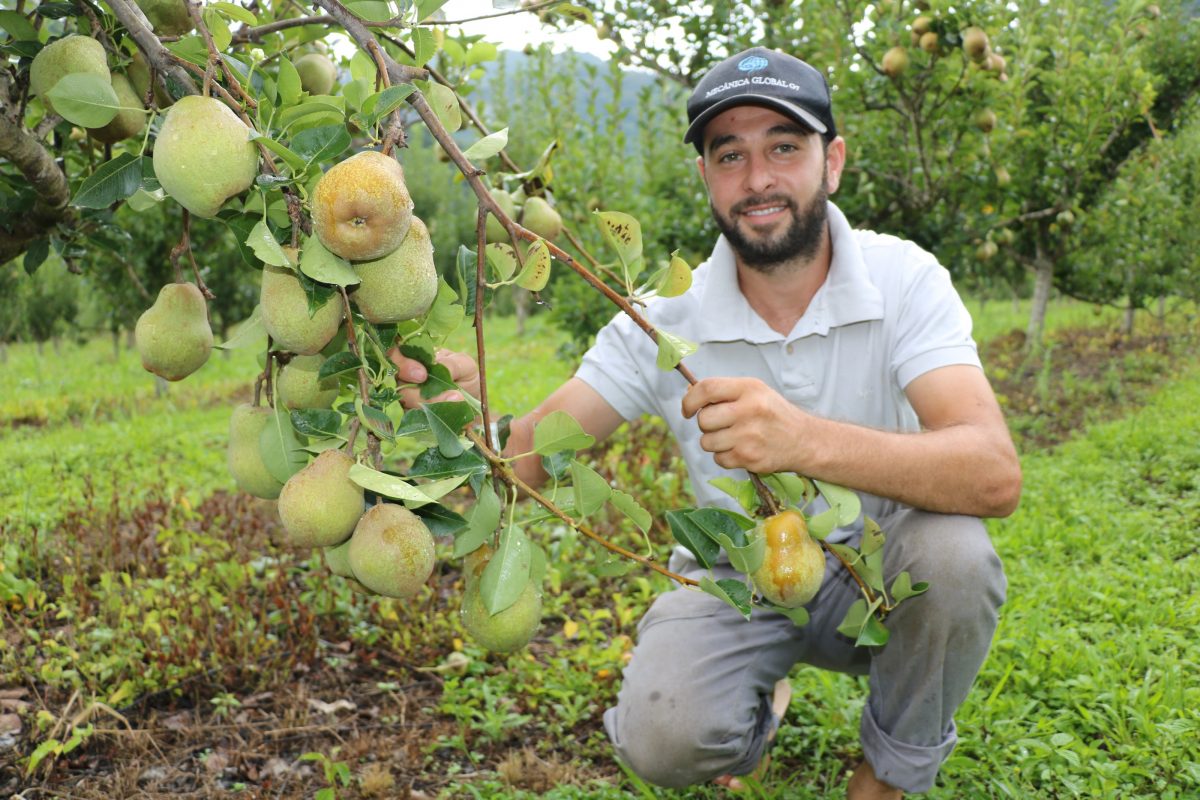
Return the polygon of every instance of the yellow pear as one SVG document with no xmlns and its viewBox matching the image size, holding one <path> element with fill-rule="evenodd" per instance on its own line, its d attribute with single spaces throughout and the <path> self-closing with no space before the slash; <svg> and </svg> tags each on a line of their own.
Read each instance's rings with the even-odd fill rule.
<svg viewBox="0 0 1200 800">
<path fill-rule="evenodd" d="M 761 522 L 757 534 L 766 538 L 766 553 L 762 564 L 751 576 L 757 590 L 769 601 L 782 607 L 795 608 L 804 605 L 814 597 L 822 584 L 825 570 L 825 557 L 820 543 L 809 534 L 804 516 L 793 510 L 786 510 Z"/>
<path fill-rule="evenodd" d="M 71 35 L 48 44 L 35 55 L 29 67 L 30 91 L 41 98 L 47 110 L 53 113 L 53 107 L 45 95 L 65 76 L 78 73 L 89 74 L 108 79 L 110 75 L 104 48 L 97 40 L 81 35 Z"/>
<path fill-rule="evenodd" d="M 909 58 L 907 51 L 904 47 L 896 46 L 887 51 L 883 57 L 882 62 L 882 69 L 889 77 L 896 78 L 903 74 L 909 64 Z"/>
<path fill-rule="evenodd" d="M 291 477 L 283 486 L 279 499 L 278 510 L 290 542 L 296 547 L 332 547 L 348 540 L 364 510 L 364 490 L 348 478 L 348 472 L 355 462 L 353 458 L 338 448 L 322 451 L 314 461 Z"/>
<path fill-rule="evenodd" d="M 532 197 L 524 202 L 521 218 L 522 226 L 535 233 L 547 240 L 555 240 L 561 232 L 563 226 L 561 217 L 555 209 L 542 197 Z"/>
<path fill-rule="evenodd" d="M 90 136 L 104 143 L 114 143 L 131 137 L 141 133 L 145 128 L 147 117 L 140 97 L 126 76 L 115 72 L 111 79 L 111 85 L 122 107 L 108 124 L 100 128 L 90 129 Z"/>
<path fill-rule="evenodd" d="M 313 95 L 329 95 L 336 84 L 337 72 L 335 65 L 326 55 L 319 53 L 308 53 L 295 61 L 294 65 L 300 77 L 302 89 Z"/>
<path fill-rule="evenodd" d="M 168 110 L 154 146 L 153 163 L 155 174 L 165 192 L 196 216 L 210 218 L 215 216 L 227 200 L 250 187 L 258 174 L 258 149 L 250 140 L 250 129 L 229 107 L 217 99 L 190 94 L 178 100 Z"/>
<path fill-rule="evenodd" d="M 268 407 L 258 407 L 248 404 L 241 404 L 235 408 L 231 417 L 227 456 L 228 470 L 240 489 L 253 496 L 272 500 L 278 497 L 283 487 L 267 468 L 263 460 L 259 443 L 262 432 L 272 419 L 273 411 Z"/>
<path fill-rule="evenodd" d="M 379 259 L 355 264 L 354 268 L 361 281 L 350 296 L 363 315 L 373 324 L 387 324 L 416 318 L 427 312 L 437 295 L 438 277 L 434 261 L 432 244 L 427 228 L 419 218 L 413 217 L 408 235 L 397 249 Z"/>
<path fill-rule="evenodd" d="M 527 584 L 513 604 L 495 614 L 489 614 L 481 596 L 479 581 L 475 580 L 468 583 L 464 590 L 460 619 L 465 629 L 478 644 L 493 652 L 502 653 L 514 652 L 526 646 L 538 630 L 541 620 L 543 602 L 542 593 L 532 582 Z"/>
<path fill-rule="evenodd" d="M 311 204 L 313 227 L 321 243 L 334 254 L 353 261 L 364 261 L 377 259 L 397 249 L 403 241 L 411 225 L 413 205 L 400 164 L 393 158 L 376 151 L 367 150 L 356 154 L 334 166 L 320 178 L 313 193 Z"/>
<path fill-rule="evenodd" d="M 337 332 L 343 318 L 343 307 L 340 298 L 333 296 L 310 315 L 307 295 L 295 273 L 288 269 L 268 265 L 263 270 L 260 295 L 261 310 L 264 327 L 279 348 L 302 355 L 314 355 L 327 345 Z"/>
<path fill-rule="evenodd" d="M 329 408 L 338 395 L 337 378 L 328 378 L 322 381 L 318 380 L 319 371 L 326 358 L 320 354 L 294 356 L 279 372 L 276 383 L 277 402 L 290 409 L 316 409 Z"/>
<path fill-rule="evenodd" d="M 194 24 L 184 0 L 135 0 L 136 4 L 144 13 L 156 34 L 163 36 L 178 36 L 193 30 Z"/>
<path fill-rule="evenodd" d="M 162 288 L 154 304 L 139 317 L 135 329 L 135 344 L 145 369 L 170 381 L 181 380 L 199 369 L 209 358 L 213 344 L 213 336 L 209 322 L 205 300 L 200 290 L 193 283 L 170 283 Z"/>
<path fill-rule="evenodd" d="M 348 559 L 355 578 L 370 590 L 387 597 L 406 598 L 415 595 L 429 578 L 435 563 L 434 540 L 428 528 L 417 515 L 400 505 L 382 502 L 370 508 L 359 520 L 350 540 Z"/>
<path fill-rule="evenodd" d="M 989 50 L 989 40 L 985 31 L 978 27 L 972 26 L 964 30 L 962 34 L 962 44 L 964 51 L 974 63 L 983 63 L 987 58 Z"/>
</svg>

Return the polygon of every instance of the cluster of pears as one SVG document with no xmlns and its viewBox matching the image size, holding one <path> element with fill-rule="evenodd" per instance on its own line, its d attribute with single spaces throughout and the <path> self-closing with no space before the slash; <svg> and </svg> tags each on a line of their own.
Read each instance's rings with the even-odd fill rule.
<svg viewBox="0 0 1200 800">
<path fill-rule="evenodd" d="M 766 537 L 766 551 L 762 564 L 750 575 L 755 587 L 764 598 L 776 605 L 788 608 L 798 608 L 813 599 L 822 585 L 826 563 L 821 544 L 810 535 L 804 516 L 794 509 L 787 509 L 760 522 L 756 530 L 756 536 Z"/>
<path fill-rule="evenodd" d="M 992 50 L 987 33 L 978 26 L 969 26 L 959 33 L 964 54 L 979 68 L 995 74 L 1001 82 L 1007 79 L 1005 58 Z M 932 17 L 922 14 L 914 19 L 911 25 L 911 44 L 930 54 L 940 53 L 944 43 L 935 29 L 935 23 Z M 882 71 L 893 79 L 899 79 L 909 67 L 910 58 L 906 47 L 897 45 L 886 52 L 881 61 Z"/>
<path fill-rule="evenodd" d="M 53 113 L 54 109 L 48 94 L 64 77 L 75 74 L 94 75 L 109 82 L 121 106 L 115 116 L 106 125 L 88 129 L 88 134 L 97 141 L 109 144 L 140 134 L 144 130 L 147 118 L 141 98 L 145 94 L 137 91 L 129 75 L 110 72 L 106 52 L 100 42 L 87 36 L 75 34 L 53 41 L 39 51 L 30 65 L 30 89 L 34 95 L 40 97 L 48 112 Z"/>
<path fill-rule="evenodd" d="M 502 189 L 492 189 L 491 195 L 499 207 L 508 216 L 547 241 L 554 241 L 563 231 L 563 222 L 561 216 L 546 198 L 540 196 L 526 197 L 520 188 L 516 193 L 510 193 Z M 486 238 L 488 242 L 510 242 L 507 231 L 494 214 L 489 214 L 486 221 Z"/>
</svg>

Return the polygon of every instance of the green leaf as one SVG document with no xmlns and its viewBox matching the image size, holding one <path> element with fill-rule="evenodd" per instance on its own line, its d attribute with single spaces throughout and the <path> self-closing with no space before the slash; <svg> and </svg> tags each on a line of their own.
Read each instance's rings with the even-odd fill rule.
<svg viewBox="0 0 1200 800">
<path fill-rule="evenodd" d="M 883 646 L 888 642 L 890 634 L 877 617 L 871 614 L 866 620 L 861 630 L 855 640 L 855 644 L 859 646 Z"/>
<path fill-rule="evenodd" d="M 865 553 L 856 568 L 861 579 L 870 587 L 878 592 L 882 592 L 884 587 L 883 568 L 883 550 L 877 550 L 869 554 Z"/>
<path fill-rule="evenodd" d="M 455 274 L 459 288 L 458 295 L 462 299 L 465 315 L 472 317 L 475 313 L 476 302 L 477 252 L 460 244 L 456 259 Z M 486 310 L 494 291 L 485 285 L 484 292 L 483 305 Z"/>
<path fill-rule="evenodd" d="M 487 461 L 474 450 L 467 450 L 453 458 L 446 458 L 435 445 L 417 456 L 408 472 L 409 477 L 441 478 L 458 475 L 474 476 L 486 474 L 489 470 Z"/>
<path fill-rule="evenodd" d="M 865 599 L 859 598 L 853 602 L 847 611 L 837 631 L 850 638 L 857 639 L 869 615 Z"/>
<path fill-rule="evenodd" d="M 322 381 L 346 372 L 355 371 L 361 367 L 361 359 L 350 351 L 340 351 L 327 359 L 322 365 L 318 373 L 318 380 Z"/>
<path fill-rule="evenodd" d="M 467 526 L 455 540 L 453 554 L 456 558 L 464 556 L 481 545 L 496 531 L 501 519 L 501 503 L 499 497 L 490 483 L 486 483 L 467 518 Z"/>
<path fill-rule="evenodd" d="M 758 504 L 756 490 L 751 480 L 736 480 L 727 476 L 710 479 L 709 484 L 731 496 L 747 513 L 754 514 Z"/>
<path fill-rule="evenodd" d="M 815 484 L 831 507 L 837 509 L 837 527 L 849 525 L 856 521 L 861 511 L 861 500 L 857 493 L 849 489 L 830 483 L 817 480 Z"/>
<path fill-rule="evenodd" d="M 666 370 L 674 369 L 683 359 L 697 350 L 697 345 L 683 338 L 660 329 L 657 333 L 657 339 L 658 349 L 656 363 L 659 369 Z"/>
<path fill-rule="evenodd" d="M 782 497 L 791 505 L 803 506 L 815 496 L 816 490 L 811 481 L 794 473 L 774 473 L 761 476 L 764 482 L 773 492 Z"/>
<path fill-rule="evenodd" d="M 23 268 L 27 275 L 33 275 L 37 270 L 45 261 L 49 255 L 50 243 L 48 238 L 43 238 L 35 241 L 30 245 L 25 254 L 23 260 Z"/>
<path fill-rule="evenodd" d="M 599 510 L 612 495 L 612 488 L 600 474 L 577 460 L 572 460 L 570 467 L 575 508 L 582 517 L 586 517 Z"/>
<path fill-rule="evenodd" d="M 643 248 L 640 224 L 637 219 L 625 213 L 612 211 L 597 211 L 596 216 L 602 233 L 605 239 L 616 252 L 623 265 L 628 267 L 641 257 Z"/>
<path fill-rule="evenodd" d="M 37 31 L 31 23 L 20 12 L 4 10 L 0 12 L 0 30 L 6 31 L 13 40 L 22 40 L 35 41 L 39 39 Z"/>
<path fill-rule="evenodd" d="M 862 539 L 860 543 L 859 548 L 863 555 L 867 556 L 883 549 L 886 539 L 886 537 L 879 525 L 870 518 L 866 518 L 864 522 L 864 530 Z"/>
<path fill-rule="evenodd" d="M 861 555 L 857 550 L 847 545 L 839 543 L 828 543 L 828 547 L 843 558 L 848 565 L 855 566 L 861 559 Z"/>
<path fill-rule="evenodd" d="M 427 313 L 425 319 L 426 332 L 431 336 L 439 340 L 443 340 L 459 328 L 466 317 L 463 306 L 459 302 L 459 295 L 443 278 L 439 278 L 438 291 L 433 304 Z"/>
<path fill-rule="evenodd" d="M 530 291 L 538 292 L 545 288 L 550 277 L 551 267 L 551 257 L 545 241 L 539 238 L 530 247 L 525 257 L 524 267 L 516 279 L 516 284 Z"/>
<path fill-rule="evenodd" d="M 485 160 L 501 152 L 508 145 L 508 127 L 481 138 L 464 151 L 464 156 L 471 160 Z"/>
<path fill-rule="evenodd" d="M 801 627 L 807 624 L 810 620 L 810 616 L 808 611 L 804 607 L 790 608 L 781 607 L 770 604 L 771 610 L 781 614 L 791 620 L 795 626 Z"/>
<path fill-rule="evenodd" d="M 311 128 L 297 133 L 290 141 L 291 149 L 309 164 L 336 159 L 351 145 L 351 136 L 344 125 L 329 125 Z"/>
<path fill-rule="evenodd" d="M 644 533 L 649 531 L 652 521 L 651 513 L 641 506 L 632 495 L 613 488 L 609 502 L 633 521 L 638 528 Z"/>
<path fill-rule="evenodd" d="M 449 391 L 461 391 L 451 378 L 449 370 L 444 364 L 439 363 L 427 368 L 428 377 L 420 388 L 421 397 L 427 399 Z"/>
<path fill-rule="evenodd" d="M 480 583 L 480 593 L 482 601 L 490 614 L 496 614 L 512 605 L 520 596 L 529 581 L 532 565 L 532 544 L 522 529 L 515 525 L 510 525 L 503 533 L 497 550 L 484 570 Z"/>
<path fill-rule="evenodd" d="M 302 84 L 299 74 L 292 62 L 281 54 L 278 59 L 278 73 L 277 86 L 282 106 L 293 106 L 299 101 L 302 91 Z"/>
<path fill-rule="evenodd" d="M 425 412 L 427 422 L 437 441 L 438 450 L 444 457 L 452 459 L 462 454 L 465 450 L 456 431 L 450 428 L 442 417 L 437 414 L 429 405 L 424 405 L 421 409 Z"/>
<path fill-rule="evenodd" d="M 561 482 L 565 480 L 569 472 L 570 463 L 573 461 L 573 451 L 568 450 L 541 456 L 541 462 L 543 467 L 549 476 L 555 481 Z"/>
<path fill-rule="evenodd" d="M 107 207 L 134 194 L 141 187 L 143 166 L 143 158 L 129 153 L 122 153 L 111 160 L 101 165 L 87 178 L 80 185 L 72 202 L 75 206 L 83 208 L 100 209 Z"/>
<path fill-rule="evenodd" d="M 26 776 L 32 775 L 42 761 L 49 755 L 54 754 L 58 754 L 61 750 L 62 745 L 57 739 L 51 738 L 40 743 L 30 755 L 26 770 Z"/>
<path fill-rule="evenodd" d="M 214 2 L 209 5 L 209 7 L 236 21 L 240 22 L 246 25 L 253 26 L 257 25 L 257 18 L 253 13 L 246 9 L 233 3 L 227 2 Z"/>
<path fill-rule="evenodd" d="M 814 515 L 808 519 L 808 527 L 810 535 L 819 540 L 823 540 L 829 536 L 837 527 L 837 523 L 839 512 L 839 508 L 830 508 L 818 514 Z"/>
<path fill-rule="evenodd" d="M 676 541 L 692 553 L 700 565 L 706 568 L 710 568 L 715 564 L 721 548 L 716 541 L 709 537 L 707 533 L 694 522 L 690 516 L 694 509 L 668 511 L 665 517 Z"/>
<path fill-rule="evenodd" d="M 109 123 L 122 107 L 109 79 L 97 75 L 84 73 L 72 73 L 63 77 L 45 94 L 53 103 L 55 112 L 73 124 L 88 128 L 99 128 Z"/>
<path fill-rule="evenodd" d="M 327 250 L 314 234 L 305 239 L 300 259 L 300 271 L 315 281 L 342 287 L 356 285 L 362 281 L 349 262 Z"/>
<path fill-rule="evenodd" d="M 279 116 L 279 126 L 285 130 L 296 124 L 299 120 L 316 116 L 316 120 L 310 119 L 306 120 L 306 127 L 314 127 L 318 124 L 335 124 L 344 121 L 345 113 L 345 98 L 340 95 L 319 95 L 305 98 L 295 105 L 285 107 Z"/>
<path fill-rule="evenodd" d="M 293 409 L 290 414 L 291 421 L 294 429 L 301 435 L 320 438 L 337 435 L 340 429 L 343 418 L 338 412 L 330 409 Z"/>
<path fill-rule="evenodd" d="M 284 483 L 307 464 L 308 459 L 293 430 L 289 414 L 286 409 L 277 408 L 260 435 L 259 442 L 260 453 L 267 469 L 278 482 Z"/>
<path fill-rule="evenodd" d="M 472 45 L 465 58 L 466 66 L 471 66 L 488 61 L 496 60 L 498 55 L 498 49 L 496 45 L 491 42 L 481 40 Z"/>
<path fill-rule="evenodd" d="M 389 417 L 380 409 L 368 404 L 364 404 L 361 397 L 356 397 L 354 401 L 355 412 L 361 423 L 377 436 L 387 441 L 394 441 L 394 435 L 392 423 Z"/>
<path fill-rule="evenodd" d="M 762 565 L 766 554 L 766 538 L 762 536 L 752 537 L 745 545 L 737 545 L 727 533 L 715 533 L 714 537 L 727 553 L 731 565 L 740 572 L 747 575 L 754 573 Z"/>
<path fill-rule="evenodd" d="M 250 136 L 251 141 L 264 146 L 269 150 L 282 158 L 292 172 L 298 174 L 303 173 L 306 166 L 304 159 L 279 142 L 256 131 L 251 131 Z"/>
<path fill-rule="evenodd" d="M 518 264 L 515 252 L 511 245 L 504 243 L 488 243 L 485 248 L 485 256 L 488 262 L 492 267 L 500 281 L 507 281 L 515 272 Z"/>
<path fill-rule="evenodd" d="M 377 120 L 391 113 L 401 106 L 411 94 L 416 91 L 416 87 L 411 84 L 397 84 L 389 87 L 378 93 L 367 98 L 363 103 L 364 112 L 369 113 Z"/>
<path fill-rule="evenodd" d="M 356 464 L 350 468 L 348 475 L 351 481 L 364 488 L 382 496 L 401 501 L 407 506 L 416 508 L 436 501 L 465 482 L 467 475 L 457 476 L 422 485 L 415 485 L 398 476 L 375 470 L 363 464 Z"/>
<path fill-rule="evenodd" d="M 893 582 L 890 593 L 894 602 L 898 603 L 908 598 L 922 594 L 928 589 L 929 584 L 925 582 L 919 582 L 914 585 L 911 581 L 911 575 L 906 571 L 902 571 Z"/>
<path fill-rule="evenodd" d="M 265 220 L 260 220 L 252 229 L 245 242 L 260 260 L 269 265 L 279 267 L 294 268 L 271 232 Z"/>
<path fill-rule="evenodd" d="M 429 82 L 424 92 L 428 103 L 443 126 L 450 133 L 457 131 L 462 125 L 461 111 L 457 96 L 453 90 L 439 83 Z"/>
<path fill-rule="evenodd" d="M 225 19 L 214 9 L 210 7 L 205 7 L 202 13 L 202 18 L 212 37 L 215 48 L 218 54 L 227 50 L 232 41 L 232 33 Z"/>
<path fill-rule="evenodd" d="M 734 579 L 715 580 L 705 575 L 699 582 L 700 589 L 724 601 L 748 620 L 751 614 L 751 596 L 750 589 L 743 583 Z"/>
<path fill-rule="evenodd" d="M 534 432 L 534 452 L 544 455 L 565 450 L 576 451 L 591 447 L 595 442 L 595 438 L 584 431 L 577 421 L 566 412 L 559 410 L 550 413 L 537 423 Z"/>
<path fill-rule="evenodd" d="M 149 192 L 140 187 L 127 199 L 127 206 L 132 210 L 139 213 L 155 207 L 162 203 L 166 196 L 164 191 L 160 189 L 154 192 Z"/>
<path fill-rule="evenodd" d="M 429 503 L 412 509 L 423 521 L 435 537 L 455 536 L 467 526 L 466 518 L 438 503 Z"/>
<path fill-rule="evenodd" d="M 434 33 L 427 27 L 415 27 L 412 31 L 412 44 L 414 55 L 414 66 L 423 67 L 437 53 L 437 45 Z"/>
<path fill-rule="evenodd" d="M 674 297 L 682 295 L 692 286 L 692 269 L 684 259 L 678 255 L 678 250 L 672 252 L 670 261 L 667 269 L 660 280 L 657 287 L 657 294 L 661 297 Z"/>
</svg>

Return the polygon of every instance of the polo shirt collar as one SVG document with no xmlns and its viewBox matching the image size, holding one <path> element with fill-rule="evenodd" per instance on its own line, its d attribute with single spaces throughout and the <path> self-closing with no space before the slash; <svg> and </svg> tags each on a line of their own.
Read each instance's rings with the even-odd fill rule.
<svg viewBox="0 0 1200 800">
<path fill-rule="evenodd" d="M 754 311 L 740 291 L 733 251 L 725 237 L 720 236 L 708 261 L 698 324 L 699 342 L 739 341 L 762 343 L 789 340 L 813 334 L 826 335 L 831 328 L 882 318 L 884 305 L 881 293 L 871 280 L 855 235 L 843 213 L 831 201 L 827 206 L 832 246 L 832 258 L 828 276 L 789 336 L 784 337 L 774 330 Z"/>
</svg>

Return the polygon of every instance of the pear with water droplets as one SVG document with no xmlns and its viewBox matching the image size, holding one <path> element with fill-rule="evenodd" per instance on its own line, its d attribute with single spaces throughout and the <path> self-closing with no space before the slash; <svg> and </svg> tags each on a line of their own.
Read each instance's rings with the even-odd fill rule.
<svg viewBox="0 0 1200 800">
<path fill-rule="evenodd" d="M 319 380 L 319 370 L 327 358 L 320 354 L 295 356 L 281 368 L 276 381 L 277 400 L 289 409 L 328 409 L 338 395 L 338 383 L 336 377 L 331 377 L 324 380 Z"/>
<path fill-rule="evenodd" d="M 420 517 L 401 505 L 382 502 L 370 508 L 359 520 L 350 540 L 348 561 L 355 578 L 368 589 L 382 595 L 395 598 L 407 598 L 416 594 L 431 574 L 435 563 L 434 540 L 429 530 Z"/>
<path fill-rule="evenodd" d="M 354 289 L 351 298 L 365 318 L 375 324 L 388 324 L 416 318 L 428 311 L 437 295 L 438 277 L 434 261 L 432 244 L 427 228 L 421 220 L 414 216 L 407 236 L 399 248 L 377 260 L 357 263 L 354 268 L 361 281 Z"/>
<path fill-rule="evenodd" d="M 283 487 L 279 500 L 279 513 L 291 543 L 299 547 L 328 547 L 340 544 L 349 538 L 364 511 L 364 489 L 350 480 L 348 473 L 355 462 L 350 456 L 338 449 L 322 451 L 314 461 L 291 477 Z"/>
<path fill-rule="evenodd" d="M 145 369 L 167 380 L 177 381 L 193 373 L 209 359 L 213 344 L 213 336 L 209 322 L 204 296 L 194 283 L 171 283 L 162 288 L 154 304 L 140 316 L 135 328 L 135 344 Z"/>
<path fill-rule="evenodd" d="M 272 499 L 278 498 L 284 485 L 272 475 L 264 462 L 260 446 L 260 438 L 263 431 L 272 420 L 273 412 L 269 407 L 258 407 L 248 404 L 241 404 L 235 408 L 231 417 L 227 456 L 228 469 L 240 490 L 259 498 Z"/>
<path fill-rule="evenodd" d="M 246 190 L 253 184 L 258 173 L 259 150 L 250 140 L 250 129 L 229 107 L 217 99 L 190 94 L 176 101 L 168 110 L 154 146 L 153 160 L 154 172 L 164 191 L 195 216 L 210 218 L 217 214 L 228 199 Z"/>
<path fill-rule="evenodd" d="M 110 76 L 105 50 L 99 41 L 83 35 L 71 35 L 48 44 L 35 55 L 29 67 L 30 91 L 41 98 L 47 110 L 52 112 L 53 108 L 46 95 L 62 78 L 72 74 L 90 74 L 109 80 Z"/>
<path fill-rule="evenodd" d="M 328 298 L 321 306 L 310 312 L 308 296 L 297 275 L 289 269 L 267 265 L 263 270 L 260 294 L 262 321 L 267 332 L 279 348 L 302 355 L 313 355 L 321 351 L 337 333 L 343 318 L 343 305 L 336 296 Z"/>
<path fill-rule="evenodd" d="M 314 231 L 323 245 L 334 254 L 353 261 L 377 260 L 398 248 L 407 234 L 412 220 L 413 203 L 405 182 L 402 168 L 395 158 L 367 149 L 333 166 L 320 179 L 312 195 L 311 206 Z"/>
</svg>

